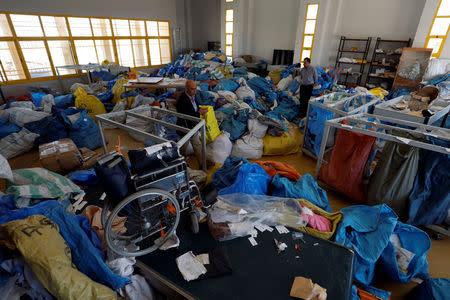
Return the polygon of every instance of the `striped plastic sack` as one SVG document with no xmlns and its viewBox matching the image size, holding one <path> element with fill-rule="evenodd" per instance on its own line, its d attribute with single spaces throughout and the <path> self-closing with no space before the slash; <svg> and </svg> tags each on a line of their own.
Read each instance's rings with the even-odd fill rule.
<svg viewBox="0 0 450 300">
<path fill-rule="evenodd" d="M 24 127 L 22 130 L 16 133 L 12 133 L 4 138 L 0 140 L 0 154 L 4 156 L 7 160 L 8 159 L 12 158 L 26 152 L 32 149 L 35 139 L 39 137 L 39 135 L 31 132 Z"/>
</svg>

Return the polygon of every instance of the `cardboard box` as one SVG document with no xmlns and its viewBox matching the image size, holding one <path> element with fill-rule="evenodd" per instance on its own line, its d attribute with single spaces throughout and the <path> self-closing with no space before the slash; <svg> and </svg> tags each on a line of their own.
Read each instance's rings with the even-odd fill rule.
<svg viewBox="0 0 450 300">
<path fill-rule="evenodd" d="M 68 172 L 82 165 L 83 162 L 81 154 L 78 149 L 74 143 L 71 139 L 66 138 L 51 143 L 43 144 L 39 146 L 39 151 L 40 161 L 43 167 L 49 170 L 54 172 L 63 174 Z"/>
<path fill-rule="evenodd" d="M 96 152 L 84 147 L 79 149 L 82 157 L 83 163 L 81 167 L 81 169 L 89 169 L 93 167 L 97 160 L 100 156 L 100 154 L 96 153 Z"/>
</svg>

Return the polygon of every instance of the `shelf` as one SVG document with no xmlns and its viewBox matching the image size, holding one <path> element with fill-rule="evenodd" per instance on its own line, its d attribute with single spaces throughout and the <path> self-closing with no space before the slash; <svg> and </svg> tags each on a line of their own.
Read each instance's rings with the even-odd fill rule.
<svg viewBox="0 0 450 300">
<path fill-rule="evenodd" d="M 375 52 L 374 55 L 378 55 L 391 56 L 400 56 L 401 54 L 401 53 L 399 54 L 395 53 L 391 54 L 387 54 L 386 52 Z"/>
<path fill-rule="evenodd" d="M 371 65 L 380 67 L 384 67 L 397 68 L 398 65 L 385 65 L 372 62 Z"/>
<path fill-rule="evenodd" d="M 348 40 L 353 41 L 363 41 L 367 42 L 368 41 L 367 37 L 366 39 L 350 38 L 346 38 L 344 37 L 341 39 L 348 41 Z"/>
<path fill-rule="evenodd" d="M 409 40 L 393 40 L 383 39 L 379 39 L 380 42 L 387 42 L 402 43 L 409 43 Z"/>
<path fill-rule="evenodd" d="M 339 52 L 343 52 L 356 53 L 365 53 L 365 51 L 359 51 L 345 50 L 339 50 Z"/>
<path fill-rule="evenodd" d="M 352 63 L 348 62 L 342 62 L 338 61 L 339 64 L 351 64 L 360 65 L 365 64 L 368 62 L 364 63 L 356 63 L 350 62 Z"/>
<path fill-rule="evenodd" d="M 384 79 L 392 80 L 395 78 L 393 77 L 387 77 L 381 76 L 371 75 L 369 74 L 368 76 L 373 78 L 377 78 Z"/>
</svg>

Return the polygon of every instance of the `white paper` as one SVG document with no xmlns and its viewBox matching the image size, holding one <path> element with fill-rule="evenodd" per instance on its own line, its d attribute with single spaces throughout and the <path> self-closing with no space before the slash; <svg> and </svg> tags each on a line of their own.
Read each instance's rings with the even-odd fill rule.
<svg viewBox="0 0 450 300">
<path fill-rule="evenodd" d="M 203 264 L 198 261 L 192 251 L 190 251 L 176 258 L 176 262 L 179 270 L 183 276 L 185 280 L 189 281 L 197 279 L 200 275 L 205 274 L 207 271 Z"/>
<path fill-rule="evenodd" d="M 261 232 L 265 232 L 263 231 L 267 230 L 266 226 L 261 224 L 256 224 L 253 226 Z"/>
<path fill-rule="evenodd" d="M 285 226 L 281 225 L 276 225 L 275 227 L 278 232 L 278 233 L 283 234 L 289 233 L 289 231 Z"/>
<path fill-rule="evenodd" d="M 254 238 L 253 237 L 249 237 L 248 239 L 250 242 L 252 246 L 254 246 L 258 245 L 258 244 Z"/>
<path fill-rule="evenodd" d="M 272 232 L 273 232 L 273 228 L 269 226 L 265 225 L 263 225 L 267 231 Z"/>
</svg>

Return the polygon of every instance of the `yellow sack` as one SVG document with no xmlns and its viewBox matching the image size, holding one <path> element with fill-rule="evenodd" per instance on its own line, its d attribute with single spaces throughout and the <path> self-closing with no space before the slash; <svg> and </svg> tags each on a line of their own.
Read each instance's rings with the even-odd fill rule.
<svg viewBox="0 0 450 300">
<path fill-rule="evenodd" d="M 316 236 L 320 238 L 330 240 L 333 236 L 337 228 L 338 224 L 341 220 L 343 216 L 342 212 L 329 213 L 304 199 L 296 199 L 300 204 L 304 205 L 313 211 L 315 214 L 320 215 L 328 219 L 330 223 L 331 232 L 323 232 L 307 226 L 303 227 L 296 227 L 296 229 L 306 232 L 309 234 Z"/>
<path fill-rule="evenodd" d="M 82 108 L 86 109 L 88 115 L 94 120 L 95 120 L 95 115 L 100 114 L 105 114 L 106 110 L 103 104 L 96 96 L 92 95 L 88 95 L 84 89 L 80 86 L 75 90 L 74 94 L 75 98 L 75 106 L 78 108 Z"/>
<path fill-rule="evenodd" d="M 377 88 L 374 88 L 368 91 L 375 95 L 383 99 L 385 99 L 383 98 L 389 94 L 389 92 L 385 90 L 380 87 L 375 87 Z"/>
<path fill-rule="evenodd" d="M 215 56 L 216 58 L 216 54 L 212 52 L 208 52 L 204 57 L 205 60 L 210 60 L 214 58 Z"/>
<path fill-rule="evenodd" d="M 42 285 L 57 299 L 117 299 L 117 294 L 109 288 L 92 280 L 72 266 L 71 250 L 59 233 L 59 227 L 49 219 L 42 215 L 34 215 L 22 220 L 13 221 L 3 224 L 0 228 L 0 238 L 3 238 L 2 243 L 6 244 L 10 249 L 18 249 Z"/>
<path fill-rule="evenodd" d="M 221 71 L 221 72 L 225 77 L 227 79 L 233 78 L 233 75 L 227 67 L 223 66 L 219 67 L 216 68 L 220 71 Z"/>
<path fill-rule="evenodd" d="M 114 95 L 114 97 L 112 101 L 110 101 L 114 104 L 115 104 L 120 101 L 125 101 L 126 99 L 127 98 L 123 99 L 121 97 L 122 93 L 125 91 L 123 87 L 128 81 L 128 79 L 123 78 L 119 78 L 114 85 L 111 90 L 111 91 Z"/>
<path fill-rule="evenodd" d="M 300 143 L 294 137 L 290 135 L 285 131 L 282 136 L 278 137 L 273 136 L 266 134 L 263 139 L 264 148 L 263 155 L 286 155 L 296 153 L 300 150 L 299 149 Z"/>
<path fill-rule="evenodd" d="M 208 144 L 212 142 L 220 135 L 220 131 L 214 111 L 212 106 L 202 105 L 200 105 L 200 108 L 207 108 L 208 110 L 206 114 L 201 115 L 201 118 L 205 120 L 206 134 L 206 143 Z"/>
<path fill-rule="evenodd" d="M 271 78 L 272 82 L 276 85 L 280 82 L 281 78 L 282 69 L 278 69 L 277 70 L 273 70 L 269 72 L 268 76 Z"/>
</svg>

